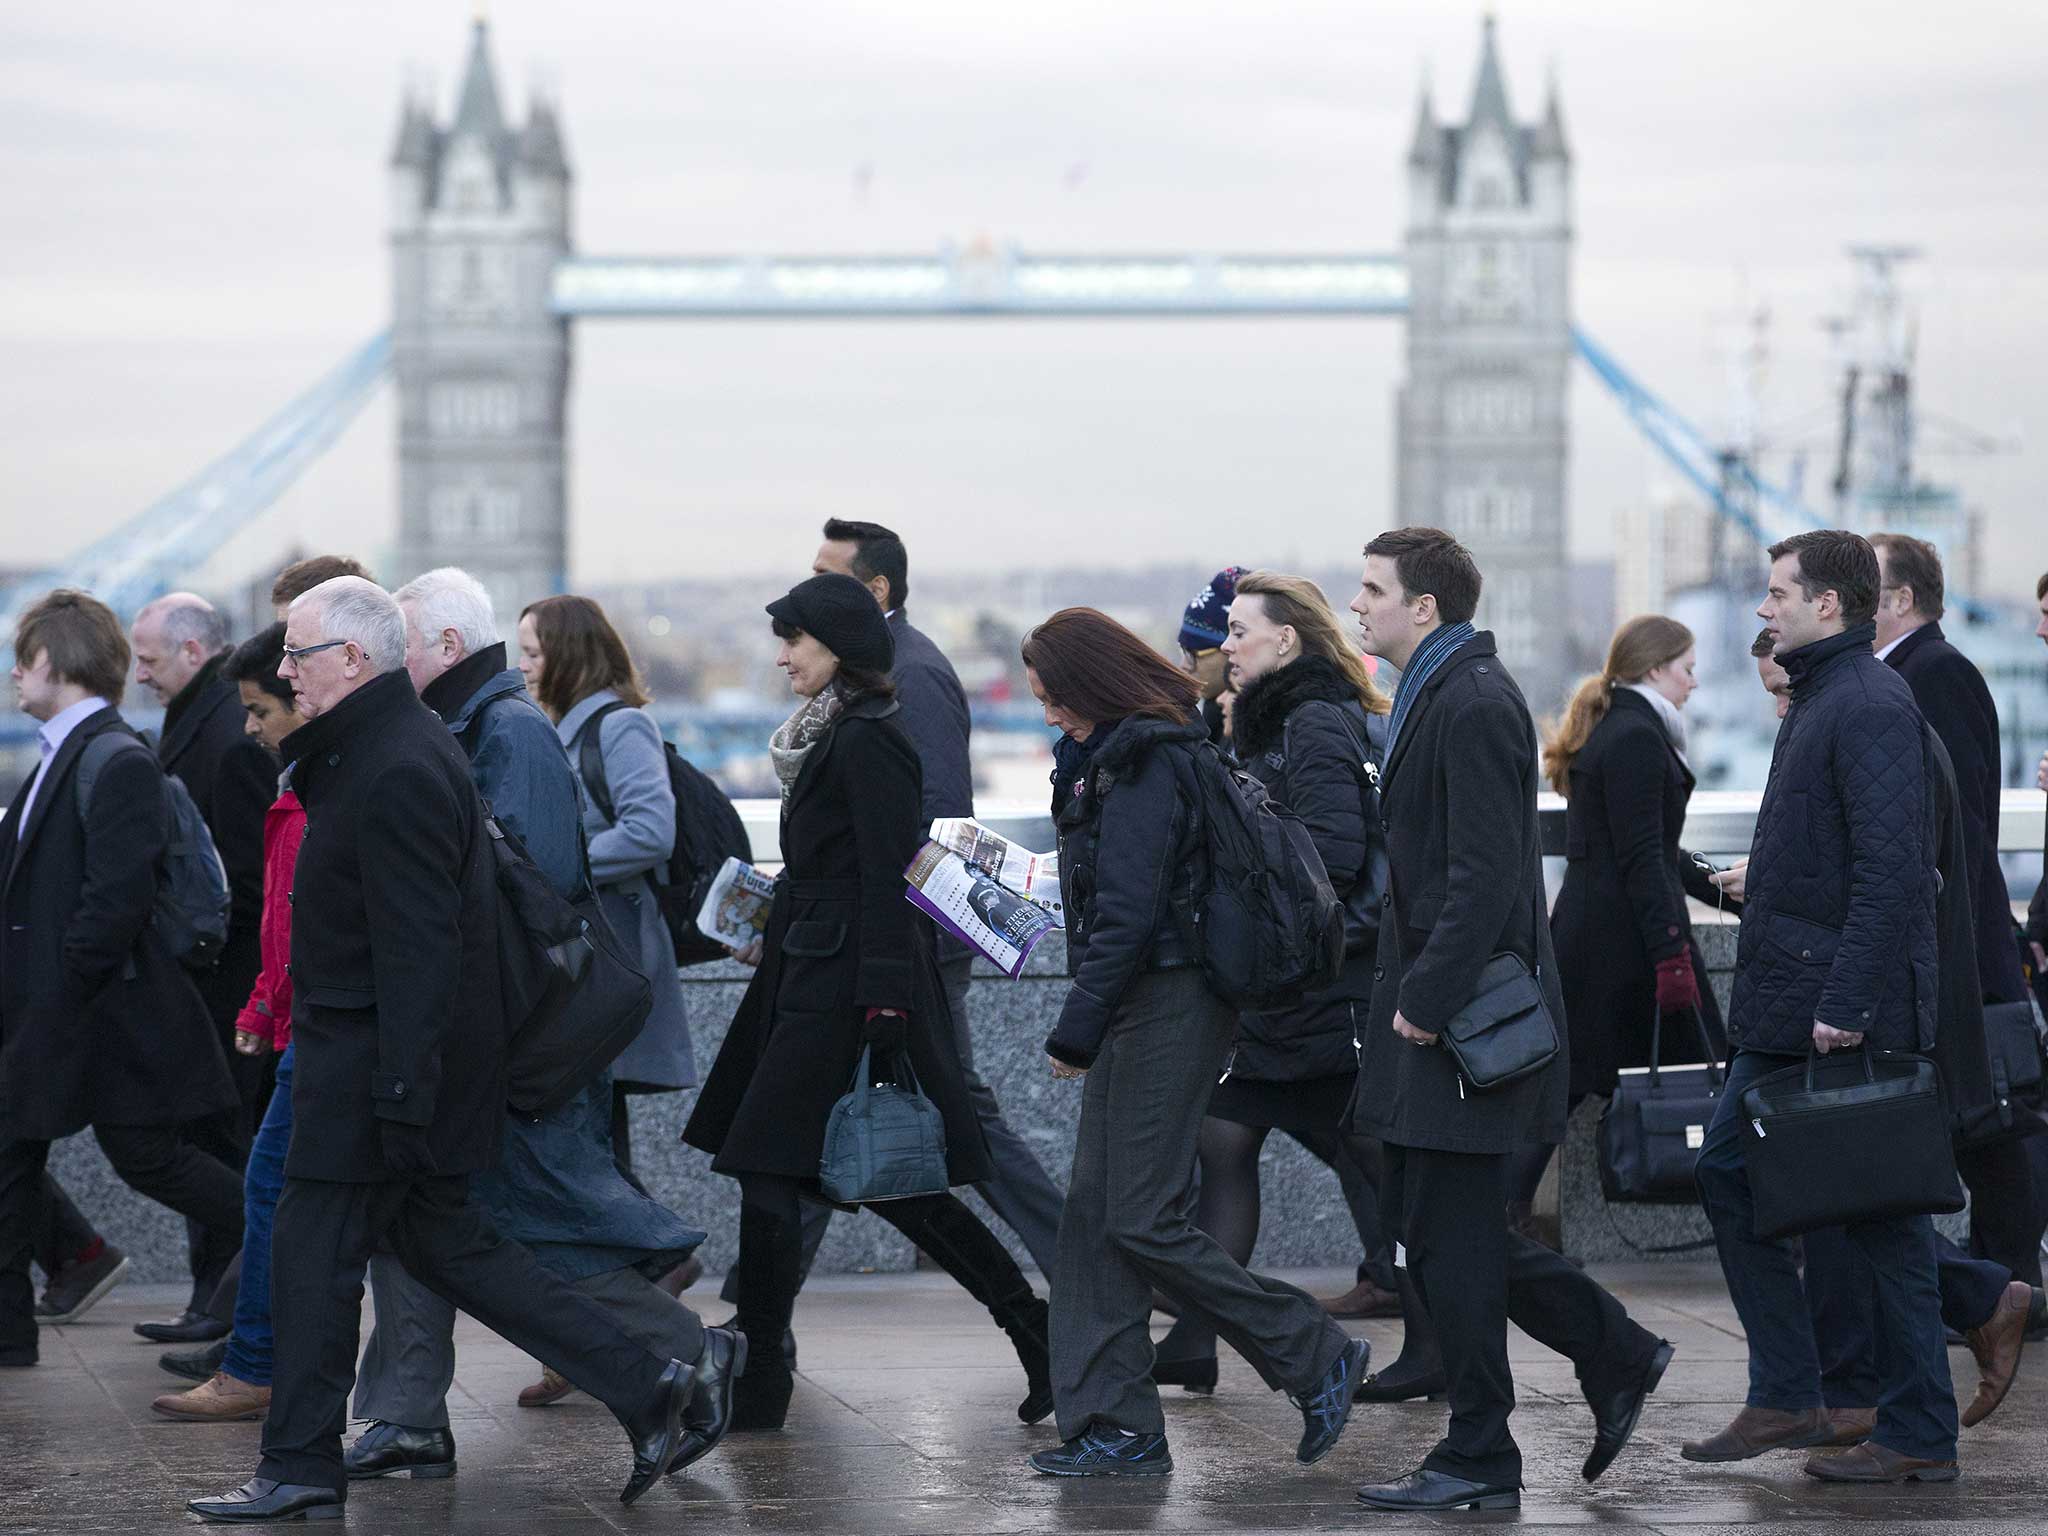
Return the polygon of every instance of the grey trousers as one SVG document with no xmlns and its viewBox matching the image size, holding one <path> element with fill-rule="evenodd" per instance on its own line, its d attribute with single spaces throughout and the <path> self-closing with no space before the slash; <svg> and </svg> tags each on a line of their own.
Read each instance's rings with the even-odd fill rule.
<svg viewBox="0 0 2048 1536">
<path fill-rule="evenodd" d="M 454 1306 L 414 1279 L 394 1255 L 378 1253 L 369 1264 L 376 1322 L 359 1369 L 353 1403 L 353 1417 L 417 1428 L 448 1428 L 447 1395 L 454 1377 Z M 630 1267 L 595 1274 L 572 1284 L 572 1288 L 603 1305 L 622 1334 L 655 1357 L 694 1363 L 703 1351 L 703 1325 L 698 1315 Z"/>
<path fill-rule="evenodd" d="M 1095 1063 L 1085 1079 L 1072 1176 L 1059 1233 L 1051 1290 L 1051 1368 L 1060 1436 L 1070 1439 L 1095 1422 L 1138 1433 L 1164 1432 L 1158 1391 L 1149 1378 L 1154 1355 L 1149 1326 L 1152 1290 L 1159 1288 L 1181 1305 L 1182 1315 L 1226 1340 L 1274 1390 L 1311 1390 L 1349 1344 L 1348 1336 L 1306 1292 L 1245 1270 L 1195 1224 L 1194 1172 L 1199 1128 L 1235 1027 L 1235 1013 L 1209 990 L 1197 968 L 1138 975 L 1124 994 Z"/>
</svg>

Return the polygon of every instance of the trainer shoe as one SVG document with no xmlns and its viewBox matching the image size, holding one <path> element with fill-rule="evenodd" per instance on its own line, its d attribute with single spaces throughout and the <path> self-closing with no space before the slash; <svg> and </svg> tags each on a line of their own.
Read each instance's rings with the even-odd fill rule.
<svg viewBox="0 0 2048 1536">
<path fill-rule="evenodd" d="M 1030 1465 L 1041 1474 L 1066 1477 L 1097 1476 L 1157 1476 L 1172 1472 L 1172 1462 L 1164 1434 L 1136 1434 L 1111 1427 L 1090 1425 L 1083 1433 L 1054 1448 L 1031 1455 Z"/>
</svg>

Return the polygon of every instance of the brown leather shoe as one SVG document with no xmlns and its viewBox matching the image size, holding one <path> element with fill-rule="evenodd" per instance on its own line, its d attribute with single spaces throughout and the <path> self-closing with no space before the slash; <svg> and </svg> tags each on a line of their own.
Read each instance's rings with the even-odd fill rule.
<svg viewBox="0 0 2048 1536">
<path fill-rule="evenodd" d="M 186 1391 L 161 1395 L 152 1401 L 152 1410 L 168 1419 L 197 1422 L 236 1422 L 262 1419 L 268 1412 L 273 1389 L 244 1382 L 223 1372 L 217 1372 L 204 1383 Z"/>
<path fill-rule="evenodd" d="M 1961 1417 L 1962 1427 L 1973 1427 L 1987 1418 L 1999 1407 L 2013 1383 L 2024 1345 L 2032 1306 L 2033 1290 L 2025 1281 L 2010 1282 L 1988 1322 L 1966 1334 L 1966 1341 L 1980 1369 L 1980 1379 L 1974 1399 Z"/>
<path fill-rule="evenodd" d="M 1827 1438 L 1817 1443 L 1823 1449 L 1841 1449 L 1856 1446 L 1868 1440 L 1874 1431 L 1877 1418 L 1877 1409 L 1834 1408 L 1825 1410 L 1828 1431 Z"/>
<path fill-rule="evenodd" d="M 525 1408 L 535 1408 L 552 1404 L 568 1395 L 576 1389 L 567 1379 L 548 1367 L 544 1367 L 541 1381 L 522 1389 L 516 1399 L 518 1406 Z"/>
<path fill-rule="evenodd" d="M 1685 1442 L 1680 1449 L 1683 1459 L 1699 1462 L 1729 1462 L 1749 1459 L 1777 1449 L 1812 1447 L 1827 1442 L 1831 1429 L 1824 1409 L 1790 1412 L 1745 1405 L 1725 1430 L 1705 1440 Z"/>
<path fill-rule="evenodd" d="M 1353 1289 L 1342 1296 L 1320 1299 L 1321 1308 L 1333 1318 L 1354 1319 L 1396 1317 L 1402 1314 L 1398 1295 L 1380 1287 L 1370 1279 L 1361 1279 Z"/>
<path fill-rule="evenodd" d="M 1960 1474 L 1955 1460 L 1932 1460 L 1910 1457 L 1872 1441 L 1848 1450 L 1819 1452 L 1808 1458 L 1803 1469 L 1807 1475 L 1823 1481 L 1847 1483 L 1954 1482 Z"/>
</svg>

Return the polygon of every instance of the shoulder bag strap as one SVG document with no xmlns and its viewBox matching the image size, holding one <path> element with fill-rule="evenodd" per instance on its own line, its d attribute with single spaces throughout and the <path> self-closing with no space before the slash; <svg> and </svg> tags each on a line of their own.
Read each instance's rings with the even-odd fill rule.
<svg viewBox="0 0 2048 1536">
<path fill-rule="evenodd" d="M 600 724 L 608 715 L 628 707 L 621 701 L 613 701 L 600 707 L 581 727 L 577 735 L 579 771 L 587 791 L 607 822 L 616 822 L 615 807 L 611 797 L 603 763 Z"/>
</svg>

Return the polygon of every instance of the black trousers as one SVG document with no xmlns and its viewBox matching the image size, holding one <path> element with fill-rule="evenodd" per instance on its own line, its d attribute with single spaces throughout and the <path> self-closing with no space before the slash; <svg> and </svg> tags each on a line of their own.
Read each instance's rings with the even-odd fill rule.
<svg viewBox="0 0 2048 1536">
<path fill-rule="evenodd" d="M 1405 1247 L 1407 1266 L 1439 1335 L 1452 1412 L 1447 1433 L 1424 1461 L 1425 1468 L 1498 1486 L 1520 1486 L 1522 1458 L 1508 1426 L 1515 1403 L 1506 1332 L 1508 1321 L 1573 1362 L 1583 1389 L 1590 1397 L 1614 1391 L 1640 1375 L 1659 1340 L 1632 1320 L 1617 1300 L 1558 1254 L 1508 1230 L 1506 1222 L 1507 1155 L 1455 1153 L 1388 1144 L 1382 1206 L 1391 1234 Z"/>
<path fill-rule="evenodd" d="M 524 1246 L 498 1235 L 468 1199 L 466 1176 L 369 1183 L 343 1183 L 287 1178 L 275 1217 L 270 1307 L 275 1338 L 273 1392 L 257 1476 L 346 1492 L 341 1441 L 357 1360 L 364 1275 L 371 1252 L 387 1243 L 417 1280 L 606 1404 L 618 1418 L 629 1418 L 648 1403 L 669 1360 L 655 1358 L 605 1307 L 547 1270 Z"/>
<path fill-rule="evenodd" d="M 57 1182 L 46 1173 L 41 1176 L 42 1196 L 36 1216 L 32 1241 L 34 1261 L 48 1281 L 65 1264 L 71 1262 L 100 1236 Z"/>
<path fill-rule="evenodd" d="M 117 1174 L 136 1191 L 203 1225 L 207 1236 L 198 1255 L 217 1278 L 239 1247 L 242 1212 L 241 1175 L 191 1146 L 175 1127 L 94 1125 L 94 1137 Z M 38 1349 L 29 1266 L 49 1196 L 45 1171 L 50 1143 L 41 1140 L 0 1141 L 0 1361 L 33 1362 Z"/>
<path fill-rule="evenodd" d="M 2010 1270 L 2013 1277 L 2034 1286 L 2042 1285 L 2040 1242 L 2043 1226 L 2028 1149 L 2021 1140 L 2010 1139 L 1957 1150 L 1957 1168 L 1971 1195 L 1971 1251 L 1974 1257 L 1989 1260 Z"/>
</svg>

